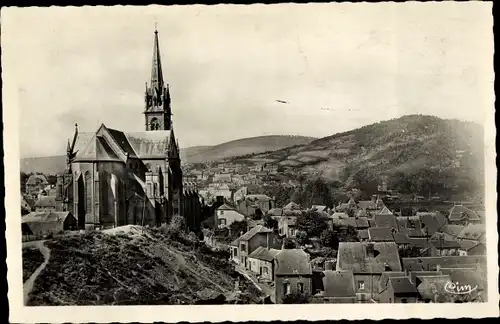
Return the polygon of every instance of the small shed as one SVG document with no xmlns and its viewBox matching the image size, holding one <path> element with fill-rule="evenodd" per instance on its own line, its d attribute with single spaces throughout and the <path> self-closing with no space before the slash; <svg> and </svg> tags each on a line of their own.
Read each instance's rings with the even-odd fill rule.
<svg viewBox="0 0 500 324">
<path fill-rule="evenodd" d="M 64 212 L 46 211 L 44 212 L 33 212 L 22 217 L 22 234 L 24 235 L 43 236 L 60 232 L 66 230 L 77 230 L 77 221 L 71 212 Z"/>
</svg>

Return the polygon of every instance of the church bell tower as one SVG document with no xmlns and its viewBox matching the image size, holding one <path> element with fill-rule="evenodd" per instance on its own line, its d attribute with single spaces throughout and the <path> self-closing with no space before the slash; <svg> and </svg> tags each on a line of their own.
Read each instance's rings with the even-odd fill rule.
<svg viewBox="0 0 500 324">
<path fill-rule="evenodd" d="M 158 32 L 155 28 L 154 35 L 154 40 L 152 64 L 151 75 L 151 80 L 149 86 L 146 82 L 145 97 L 145 108 L 144 112 L 145 118 L 145 131 L 170 130 L 172 125 L 171 118 L 171 101 L 169 88 L 168 84 L 164 84 L 163 75 L 160 54 L 158 36 Z"/>
</svg>

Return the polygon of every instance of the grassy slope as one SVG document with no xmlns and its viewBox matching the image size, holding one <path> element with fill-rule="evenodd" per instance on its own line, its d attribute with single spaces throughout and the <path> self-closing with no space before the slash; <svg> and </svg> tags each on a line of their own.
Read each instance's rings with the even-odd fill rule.
<svg viewBox="0 0 500 324">
<path fill-rule="evenodd" d="M 174 239 L 160 229 L 146 229 L 146 234 L 118 234 L 114 235 L 98 232 L 59 237 L 46 244 L 51 250 L 50 262 L 37 279 L 30 297 L 29 305 L 94 305 L 147 304 L 194 304 L 198 301 L 197 292 L 207 288 L 219 293 L 229 293 L 234 287 L 234 273 L 227 260 L 228 255 L 220 255 L 200 244 L 196 246 L 184 236 Z"/>
<path fill-rule="evenodd" d="M 23 282 L 29 279 L 29 278 L 35 271 L 44 261 L 44 257 L 38 248 L 28 247 L 30 248 L 24 248 L 22 252 L 23 266 Z"/>
<path fill-rule="evenodd" d="M 252 159 L 264 159 L 308 173 L 316 173 L 329 180 L 342 180 L 346 169 L 360 170 L 364 168 L 380 174 L 389 174 L 399 171 L 407 171 L 422 167 L 437 168 L 450 168 L 455 155 L 455 151 L 463 149 L 472 152 L 470 156 L 468 166 L 475 166 L 476 171 L 480 171 L 484 156 L 482 127 L 476 124 L 453 120 L 445 120 L 431 116 L 412 115 L 370 125 L 354 130 L 319 139 L 308 144 L 269 153 L 253 155 Z"/>
</svg>

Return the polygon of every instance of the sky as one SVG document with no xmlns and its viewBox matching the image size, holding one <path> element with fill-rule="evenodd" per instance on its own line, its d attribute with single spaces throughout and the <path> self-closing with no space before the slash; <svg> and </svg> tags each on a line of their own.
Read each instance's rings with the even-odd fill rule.
<svg viewBox="0 0 500 324">
<path fill-rule="evenodd" d="M 482 123 L 493 111 L 493 41 L 491 4 L 486 2 L 388 3 L 360 3 L 190 6 L 2 8 L 2 59 L 3 81 L 16 91 L 18 105 L 9 108 L 19 112 L 20 157 L 46 156 L 64 154 L 67 140 L 72 136 L 76 122 L 80 131 L 96 131 L 100 124 L 124 131 L 142 131 L 144 127 L 144 83 L 150 79 L 155 20 L 158 27 L 164 81 L 170 84 L 174 126 L 181 147 L 217 144 L 240 138 L 276 134 L 285 134 L 321 137 L 409 114 L 427 114 Z"/>
</svg>

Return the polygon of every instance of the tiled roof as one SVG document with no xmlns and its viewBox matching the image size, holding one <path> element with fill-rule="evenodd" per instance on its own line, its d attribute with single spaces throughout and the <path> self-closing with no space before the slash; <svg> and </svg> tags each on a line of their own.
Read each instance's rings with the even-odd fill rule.
<svg viewBox="0 0 500 324">
<path fill-rule="evenodd" d="M 342 271 L 325 270 L 323 273 L 323 285 L 324 291 L 322 295 L 324 297 L 356 297 L 355 288 L 354 276 L 352 271 Z"/>
<path fill-rule="evenodd" d="M 356 214 L 357 217 L 367 217 L 367 214 L 365 210 L 363 209 L 361 209 L 357 211 Z"/>
<path fill-rule="evenodd" d="M 448 217 L 449 221 L 459 221 L 466 218 L 470 220 L 480 220 L 479 216 L 472 210 L 464 206 L 460 205 L 454 205 L 449 211 L 449 215 Z"/>
<path fill-rule="evenodd" d="M 382 227 L 370 227 L 368 230 L 369 238 L 371 241 L 376 242 L 393 242 L 394 240 L 392 233 L 390 228 Z"/>
<path fill-rule="evenodd" d="M 386 271 L 386 265 L 390 267 L 391 271 L 401 271 L 401 265 L 399 259 L 398 247 L 394 242 L 372 243 L 373 248 L 375 252 L 373 256 L 368 253 L 367 247 L 370 246 L 370 243 L 360 242 L 339 242 L 337 270 L 350 270 L 354 273 L 381 273 Z"/>
<path fill-rule="evenodd" d="M 301 209 L 300 205 L 299 205 L 296 203 L 292 201 L 286 205 L 287 206 L 283 207 L 283 209 L 294 210 L 299 210 Z"/>
<path fill-rule="evenodd" d="M 29 177 L 26 183 L 28 185 L 35 185 L 40 184 L 45 185 L 49 183 L 44 175 L 37 174 L 34 174 Z"/>
<path fill-rule="evenodd" d="M 277 254 L 281 252 L 280 250 L 273 249 L 269 249 L 265 247 L 259 246 L 258 248 L 251 253 L 248 257 L 260 260 L 262 260 L 270 262 L 275 258 Z"/>
<path fill-rule="evenodd" d="M 312 207 L 310 207 L 314 210 L 319 211 L 326 211 L 327 207 L 322 205 L 312 205 Z"/>
<path fill-rule="evenodd" d="M 407 233 L 403 232 L 396 232 L 398 233 L 394 233 L 393 238 L 394 236 L 394 242 L 399 245 L 402 244 L 410 244 L 411 242 L 409 237 Z"/>
<path fill-rule="evenodd" d="M 397 271 L 390 271 L 388 272 L 383 272 L 381 275 L 381 277 L 379 283 L 379 291 L 382 291 L 386 289 L 389 282 L 389 279 L 392 277 L 403 277 L 406 275 L 405 272 Z"/>
<path fill-rule="evenodd" d="M 368 229 L 357 230 L 357 235 L 358 239 L 363 240 L 368 240 L 369 238 Z"/>
<path fill-rule="evenodd" d="M 458 225 L 448 224 L 446 225 L 445 225 L 439 230 L 442 232 L 456 237 L 457 236 L 459 235 L 461 231 L 466 227 L 462 225 Z"/>
<path fill-rule="evenodd" d="M 461 247 L 461 246 L 457 241 L 437 240 L 431 240 L 430 243 L 437 249 L 460 249 Z"/>
<path fill-rule="evenodd" d="M 42 212 L 32 212 L 24 216 L 22 216 L 22 223 L 37 222 L 55 222 L 59 221 L 61 222 L 71 213 L 69 212 L 64 212 L 48 211 L 44 211 Z"/>
<path fill-rule="evenodd" d="M 486 262 L 486 256 L 444 256 L 440 257 L 428 257 L 406 258 L 402 258 L 403 269 L 407 270 L 416 271 L 430 271 L 435 270 L 437 265 L 441 267 L 445 267 L 465 265 L 481 264 Z"/>
<path fill-rule="evenodd" d="M 460 248 L 465 251 L 468 251 L 472 249 L 481 244 L 483 244 L 478 241 L 472 240 L 459 240 L 458 243 L 460 244 Z"/>
<path fill-rule="evenodd" d="M 457 236 L 457 238 L 460 239 L 479 240 L 484 236 L 486 231 L 485 226 L 484 224 L 468 224 Z"/>
<path fill-rule="evenodd" d="M 283 214 L 283 209 L 279 208 L 274 208 L 270 209 L 267 213 L 269 214 L 267 215 L 276 216 L 282 216 Z"/>
<path fill-rule="evenodd" d="M 409 237 L 410 245 L 411 246 L 416 248 L 425 249 L 432 247 L 430 241 L 426 238 L 413 237 Z"/>
<path fill-rule="evenodd" d="M 367 217 L 355 217 L 356 228 L 360 229 L 362 228 L 366 228 L 370 227 L 369 222 Z"/>
<path fill-rule="evenodd" d="M 39 200 L 35 203 L 35 207 L 55 207 L 56 205 L 56 201 L 55 196 L 41 196 Z"/>
<path fill-rule="evenodd" d="M 276 261 L 277 265 L 276 270 L 276 275 L 312 275 L 312 268 L 310 264 L 309 255 L 301 249 L 285 249 L 276 255 Z"/>
<path fill-rule="evenodd" d="M 417 294 L 417 292 L 416 288 L 415 288 L 407 277 L 392 277 L 389 279 L 390 285 L 391 285 L 393 289 L 395 294 L 405 294 L 412 293 Z"/>
<path fill-rule="evenodd" d="M 417 286 L 417 290 L 422 299 L 435 301 L 436 294 L 440 298 L 444 298 L 445 294 L 439 293 L 445 291 L 445 285 L 450 282 L 450 276 L 446 275 L 439 275 L 437 276 L 428 276 L 418 277 L 421 279 L 421 283 Z M 437 302 L 446 302 L 446 299 L 438 299 Z"/>
<path fill-rule="evenodd" d="M 224 204 L 218 207 L 217 210 L 234 210 L 234 208 L 225 203 Z"/>
<path fill-rule="evenodd" d="M 247 241 L 254 237 L 256 234 L 261 233 L 271 233 L 272 231 L 271 229 L 267 228 L 262 225 L 257 225 L 248 231 L 239 238 L 241 242 L 242 241 Z"/>
<path fill-rule="evenodd" d="M 165 158 L 168 147 L 168 143 L 170 138 L 170 130 L 160 130 L 158 131 L 129 132 L 125 133 L 125 135 L 128 141 L 138 157 L 142 159 L 161 159 Z"/>
<path fill-rule="evenodd" d="M 255 201 L 270 201 L 273 199 L 268 196 L 263 194 L 249 194 L 251 195 L 246 195 L 245 198 L 246 200 Z"/>
<path fill-rule="evenodd" d="M 381 227 L 392 228 L 398 229 L 398 226 L 396 216 L 392 215 L 382 214 L 378 214 L 374 216 L 375 222 L 377 227 Z"/>
<path fill-rule="evenodd" d="M 378 213 L 381 215 L 393 215 L 393 214 L 385 205 L 382 210 Z"/>
<path fill-rule="evenodd" d="M 370 200 L 366 200 L 368 201 L 360 201 L 358 202 L 358 206 L 364 213 L 366 209 L 375 209 L 377 208 L 376 203 Z"/>
</svg>

